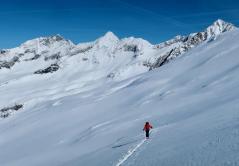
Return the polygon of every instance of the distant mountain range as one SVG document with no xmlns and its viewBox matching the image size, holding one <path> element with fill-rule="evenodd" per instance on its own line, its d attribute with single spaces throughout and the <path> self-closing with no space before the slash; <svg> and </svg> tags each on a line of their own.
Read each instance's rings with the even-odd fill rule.
<svg viewBox="0 0 239 166">
<path fill-rule="evenodd" d="M 15 64 L 25 66 L 24 64 L 29 63 L 32 61 L 39 61 L 30 73 L 43 74 L 51 72 L 55 72 L 62 67 L 61 65 L 67 57 L 78 56 L 79 65 L 83 64 L 87 66 L 87 70 L 101 69 L 108 68 L 107 72 L 102 75 L 114 79 L 124 79 L 159 67 L 163 65 L 178 56 L 183 54 L 201 43 L 206 43 L 214 40 L 223 33 L 237 28 L 232 24 L 219 19 L 207 28 L 204 31 L 190 34 L 187 36 L 176 36 L 175 38 L 159 44 L 153 45 L 144 39 L 131 37 L 120 39 L 111 32 L 108 32 L 103 36 L 93 42 L 85 43 L 75 44 L 59 35 L 47 37 L 42 37 L 27 41 L 18 47 L 10 49 L 4 49 L 0 50 L 0 69 L 6 68 L 7 69 L 11 69 Z"/>
</svg>

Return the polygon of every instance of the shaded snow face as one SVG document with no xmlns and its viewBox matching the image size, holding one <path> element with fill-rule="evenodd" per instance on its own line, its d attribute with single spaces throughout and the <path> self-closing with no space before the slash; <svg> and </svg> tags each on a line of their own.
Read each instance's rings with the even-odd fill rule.
<svg viewBox="0 0 239 166">
<path fill-rule="evenodd" d="M 53 166 L 74 165 L 84 165 L 89 166 L 102 165 L 106 166 L 129 165 L 143 166 L 148 165 L 163 165 L 167 166 L 178 165 L 208 165 L 212 166 L 229 165 L 237 165 L 239 161 L 239 133 L 238 128 L 239 124 L 238 103 L 239 92 L 238 88 L 239 82 L 238 76 L 239 70 L 238 46 L 239 30 L 233 30 L 219 36 L 212 41 L 205 41 L 182 56 L 177 56 L 173 61 L 148 72 L 149 67 L 140 65 L 147 56 L 149 64 L 152 57 L 158 49 L 167 53 L 167 48 L 156 48 L 146 41 L 132 38 L 119 40 L 110 34 L 106 35 L 116 43 L 97 45 L 97 41 L 83 44 L 75 45 L 68 41 L 52 37 L 51 42 L 58 43 L 55 47 L 58 52 L 62 46 L 69 55 L 59 53 L 60 58 L 47 59 L 51 54 L 46 53 L 31 60 L 22 59 L 32 59 L 35 55 L 30 51 L 21 56 L 12 67 L 0 69 L 0 109 L 12 111 L 13 105 L 19 103 L 24 106 L 7 118 L 0 118 L 0 164 L 6 166 L 17 166 L 21 165 L 28 166 L 49 165 Z M 144 141 L 145 134 L 142 130 L 146 121 L 150 122 L 154 127 L 150 135 L 150 140 Z M 6 60 L 13 58 L 5 55 L 14 50 L 5 50 L 0 57 Z M 105 76 L 109 73 L 116 74 L 117 82 Z M 177 45 L 180 52 L 181 45 L 175 43 L 170 45 L 173 49 Z M 179 41 L 185 44 L 186 38 L 181 41 L 179 36 Z M 34 71 L 41 71 L 41 73 L 33 74 Z M 108 49 L 107 55 L 103 54 Z M 53 72 L 43 73 L 49 70 Z M 67 41 L 68 45 L 62 44 Z M 34 43 L 31 49 L 35 48 Z"/>
</svg>

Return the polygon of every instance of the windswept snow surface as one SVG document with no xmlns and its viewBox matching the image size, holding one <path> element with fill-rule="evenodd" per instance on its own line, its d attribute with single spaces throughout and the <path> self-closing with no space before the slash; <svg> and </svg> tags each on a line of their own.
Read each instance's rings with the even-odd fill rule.
<svg viewBox="0 0 239 166">
<path fill-rule="evenodd" d="M 6 119 L 0 119 L 0 166 L 117 166 L 121 165 L 150 166 L 239 166 L 239 160 L 239 61 L 239 31 L 236 29 L 219 36 L 213 41 L 200 45 L 160 68 L 121 81 L 111 80 L 99 76 L 102 70 L 86 70 L 82 72 L 87 66 L 77 66 L 77 59 L 73 56 L 67 60 L 67 65 L 58 72 L 41 75 L 25 74 L 15 66 L 11 69 L 0 69 L 0 106 L 4 107 L 16 103 L 24 104 L 23 109 Z M 144 141 L 144 134 L 142 130 L 145 121 L 150 121 L 154 127 L 149 140 Z M 109 38 L 117 42 L 117 38 L 112 37 L 112 34 L 107 34 Z"/>
</svg>

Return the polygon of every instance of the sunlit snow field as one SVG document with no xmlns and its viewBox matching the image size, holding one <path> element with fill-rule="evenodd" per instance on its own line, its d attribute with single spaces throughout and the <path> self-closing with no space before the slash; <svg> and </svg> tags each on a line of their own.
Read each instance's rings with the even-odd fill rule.
<svg viewBox="0 0 239 166">
<path fill-rule="evenodd" d="M 26 70 L 20 70 L 20 64 L 13 67 L 14 75 L 7 69 L 0 70 L 0 105 L 5 106 L 16 103 L 24 103 L 24 108 L 5 119 L 0 119 L 0 166 L 7 166 L 115 166 L 124 165 L 147 166 L 206 166 L 239 166 L 239 49 L 239 31 L 235 30 L 218 37 L 215 41 L 202 44 L 160 68 L 122 80 L 111 80 L 103 76 L 109 68 L 95 70 L 86 70 L 87 66 L 77 66 L 77 56 L 69 57 L 61 65 L 65 67 L 53 74 L 39 75 L 34 75 L 27 70 L 35 67 L 34 63 L 26 63 Z M 143 126 L 146 121 L 150 121 L 154 128 L 151 133 L 149 141 L 144 138 Z M 142 73 L 134 70 L 129 72 Z M 123 76 L 128 74 L 127 69 Z"/>
</svg>

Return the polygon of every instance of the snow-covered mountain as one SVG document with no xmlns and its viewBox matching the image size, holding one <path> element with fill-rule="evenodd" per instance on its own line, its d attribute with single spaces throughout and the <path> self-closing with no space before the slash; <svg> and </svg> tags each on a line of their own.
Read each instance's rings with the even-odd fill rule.
<svg viewBox="0 0 239 166">
<path fill-rule="evenodd" d="M 152 45 L 147 41 L 140 38 L 134 38 L 132 37 L 120 39 L 111 32 L 107 32 L 104 36 L 92 42 L 75 45 L 70 41 L 65 39 L 59 35 L 48 37 L 43 37 L 27 41 L 17 48 L 9 49 L 4 49 L 0 51 L 0 69 L 5 68 L 10 69 L 15 65 L 20 67 L 21 64 L 25 69 L 25 65 L 35 64 L 28 71 L 30 75 L 31 73 L 39 74 L 56 71 L 64 66 L 69 59 L 75 58 L 80 66 L 88 66 L 83 70 L 103 70 L 108 69 L 102 73 L 101 77 L 109 77 L 118 80 L 122 80 L 148 71 L 152 69 L 157 68 L 168 62 L 170 60 L 186 52 L 192 48 L 204 42 L 210 42 L 225 32 L 231 31 L 236 28 L 231 24 L 218 19 L 204 31 L 191 34 L 187 36 L 176 36 L 175 38 L 157 45 Z"/>
<path fill-rule="evenodd" d="M 165 42 L 154 45 L 143 39 L 131 37 L 120 39 L 111 32 L 92 42 L 75 44 L 59 35 L 48 37 L 43 37 L 27 41 L 18 47 L 11 49 L 1 49 L 0 57 L 0 165 L 7 166 L 36 166 L 41 165 L 62 166 L 69 165 L 104 166 L 135 165 L 140 166 L 177 165 L 184 166 L 189 165 L 212 166 L 239 165 L 239 116 L 238 112 L 239 84 L 239 66 L 238 47 L 239 31 L 234 25 L 218 20 L 201 32 L 189 34 L 188 36 L 178 36 Z M 154 127 L 151 134 L 151 139 L 145 141 L 142 129 L 145 121 L 150 121 Z"/>
</svg>

